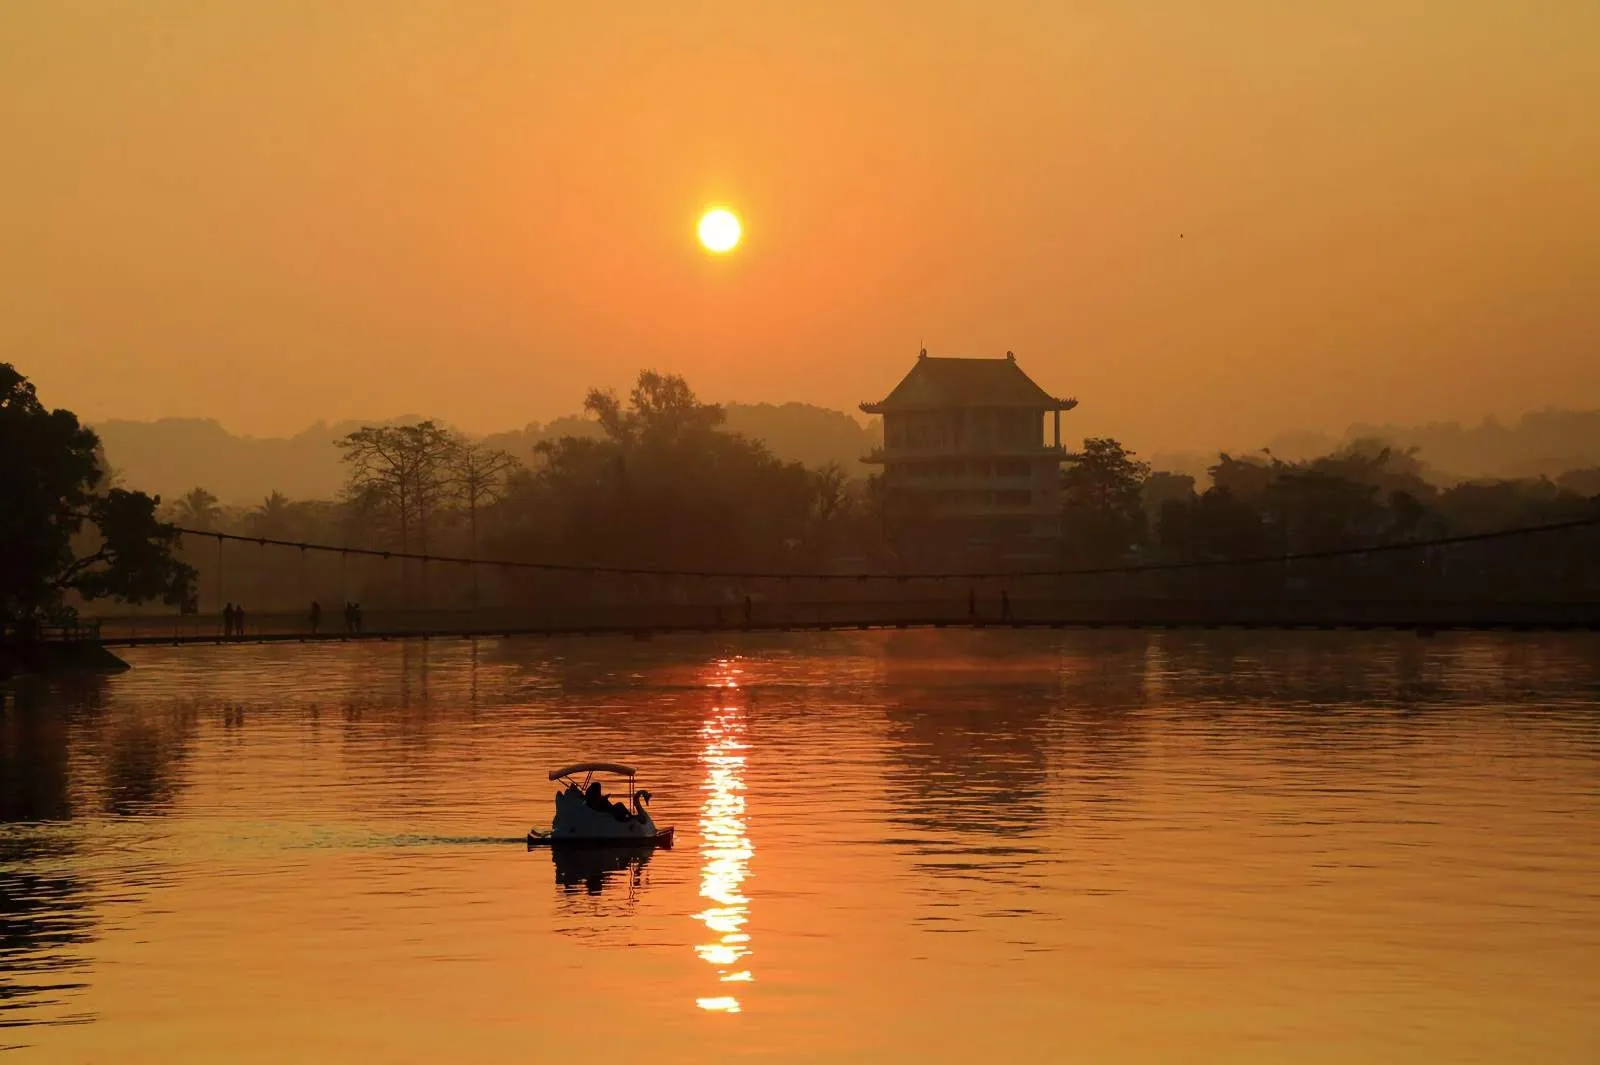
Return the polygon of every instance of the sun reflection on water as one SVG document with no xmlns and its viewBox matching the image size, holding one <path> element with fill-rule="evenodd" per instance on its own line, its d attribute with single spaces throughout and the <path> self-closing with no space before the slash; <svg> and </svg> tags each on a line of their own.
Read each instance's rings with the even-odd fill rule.
<svg viewBox="0 0 1600 1065">
<path fill-rule="evenodd" d="M 705 743 L 701 758 L 706 774 L 700 820 L 701 850 L 704 861 L 700 893 L 710 905 L 695 917 L 704 923 L 714 939 L 695 948 L 698 955 L 716 969 L 719 982 L 729 984 L 745 983 L 754 979 L 746 961 L 751 952 L 747 925 L 749 900 L 741 889 L 749 874 L 749 860 L 753 851 L 745 830 L 744 769 L 745 765 L 744 714 L 736 699 L 739 671 L 731 661 L 720 662 L 712 685 L 719 690 L 713 710 L 701 729 Z M 740 999 L 728 993 L 697 998 L 697 1006 L 710 1012 L 740 1013 Z"/>
</svg>

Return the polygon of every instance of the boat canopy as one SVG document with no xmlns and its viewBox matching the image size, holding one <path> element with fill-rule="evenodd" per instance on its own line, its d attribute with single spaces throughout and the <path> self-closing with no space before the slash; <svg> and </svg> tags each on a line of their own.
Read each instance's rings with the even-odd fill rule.
<svg viewBox="0 0 1600 1065">
<path fill-rule="evenodd" d="M 597 762 L 585 762 L 550 771 L 548 778 L 552 781 L 582 773 L 591 774 L 596 772 L 611 773 L 629 777 L 635 776 L 635 769 L 629 766 L 615 763 Z"/>
</svg>

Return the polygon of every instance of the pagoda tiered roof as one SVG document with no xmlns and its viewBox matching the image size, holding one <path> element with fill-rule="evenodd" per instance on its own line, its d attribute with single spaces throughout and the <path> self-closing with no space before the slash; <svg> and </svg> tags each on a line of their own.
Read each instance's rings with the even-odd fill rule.
<svg viewBox="0 0 1600 1065">
<path fill-rule="evenodd" d="M 872 414 L 905 411 L 962 408 L 1015 408 L 1039 410 L 1069 410 L 1077 405 L 1076 400 L 1052 397 L 1024 373 L 1009 351 L 1004 359 L 919 356 L 914 366 L 886 398 L 877 402 L 861 403 L 860 410 Z"/>
</svg>

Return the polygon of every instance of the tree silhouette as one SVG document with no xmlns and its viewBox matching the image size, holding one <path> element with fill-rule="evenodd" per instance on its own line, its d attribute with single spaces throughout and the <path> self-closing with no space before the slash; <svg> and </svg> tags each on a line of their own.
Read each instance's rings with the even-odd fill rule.
<svg viewBox="0 0 1600 1065">
<path fill-rule="evenodd" d="M 141 493 L 103 487 L 105 473 L 97 458 L 99 439 L 68 410 L 49 410 L 39 402 L 34 387 L 10 364 L 0 362 L 0 453 L 7 457 L 0 465 L 0 638 L 10 631 L 30 639 L 51 615 L 62 610 L 62 596 L 72 591 L 87 600 L 111 596 L 135 603 L 159 598 L 176 605 L 187 596 L 195 571 L 174 558 L 179 532 L 156 518 L 157 499 Z"/>
<path fill-rule="evenodd" d="M 1142 543 L 1147 528 L 1142 489 L 1151 469 L 1113 438 L 1085 438 L 1082 451 L 1067 454 L 1061 477 L 1063 516 L 1063 548 L 1069 554 L 1085 561 L 1110 562 L 1122 557 L 1129 549 Z"/>
<path fill-rule="evenodd" d="M 262 504 L 249 516 L 249 525 L 254 535 L 269 538 L 286 538 L 292 531 L 295 506 L 284 493 L 275 490 L 263 500 Z"/>
<path fill-rule="evenodd" d="M 521 521 L 520 544 L 564 560 L 725 567 L 742 562 L 775 566 L 790 558 L 789 542 L 804 538 L 812 502 L 805 468 L 798 464 L 779 462 L 763 445 L 721 429 L 722 408 L 700 402 L 683 378 L 644 371 L 625 404 L 611 392 L 591 391 L 585 406 L 604 431 L 602 438 L 571 436 L 541 443 L 535 451 L 540 463 L 509 504 Z"/>
<path fill-rule="evenodd" d="M 465 508 L 467 514 L 470 557 L 476 557 L 479 543 L 478 522 L 480 508 L 502 500 L 511 477 L 522 465 L 508 452 L 458 437 L 449 461 L 449 480 L 457 501 Z M 473 606 L 477 605 L 479 596 L 478 566 L 471 568 Z"/>
<path fill-rule="evenodd" d="M 172 518 L 175 523 L 184 527 L 207 532 L 217 530 L 223 512 L 217 497 L 208 490 L 197 486 L 186 493 L 173 504 Z"/>
<path fill-rule="evenodd" d="M 429 520 L 445 497 L 448 486 L 448 464 L 457 447 L 453 435 L 430 420 L 411 425 L 366 427 L 349 434 L 337 443 L 350 470 L 348 496 L 390 511 L 398 530 L 400 550 L 411 551 L 413 530 L 418 534 L 420 550 L 428 550 Z"/>
</svg>

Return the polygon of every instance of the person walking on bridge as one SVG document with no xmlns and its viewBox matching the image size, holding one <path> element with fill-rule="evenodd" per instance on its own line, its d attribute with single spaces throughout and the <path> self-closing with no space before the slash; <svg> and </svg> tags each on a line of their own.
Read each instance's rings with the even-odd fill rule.
<svg viewBox="0 0 1600 1065">
<path fill-rule="evenodd" d="M 233 621 L 234 633 L 235 638 L 243 637 L 245 628 L 245 613 L 241 605 L 235 605 Z"/>
<path fill-rule="evenodd" d="M 313 600 L 310 607 L 309 621 L 310 623 L 310 630 L 313 635 L 317 634 L 319 630 L 322 617 L 322 609 L 318 601 Z"/>
<path fill-rule="evenodd" d="M 231 601 L 225 604 L 222 613 L 222 633 L 225 638 L 231 638 L 234 631 L 234 606 Z"/>
</svg>

